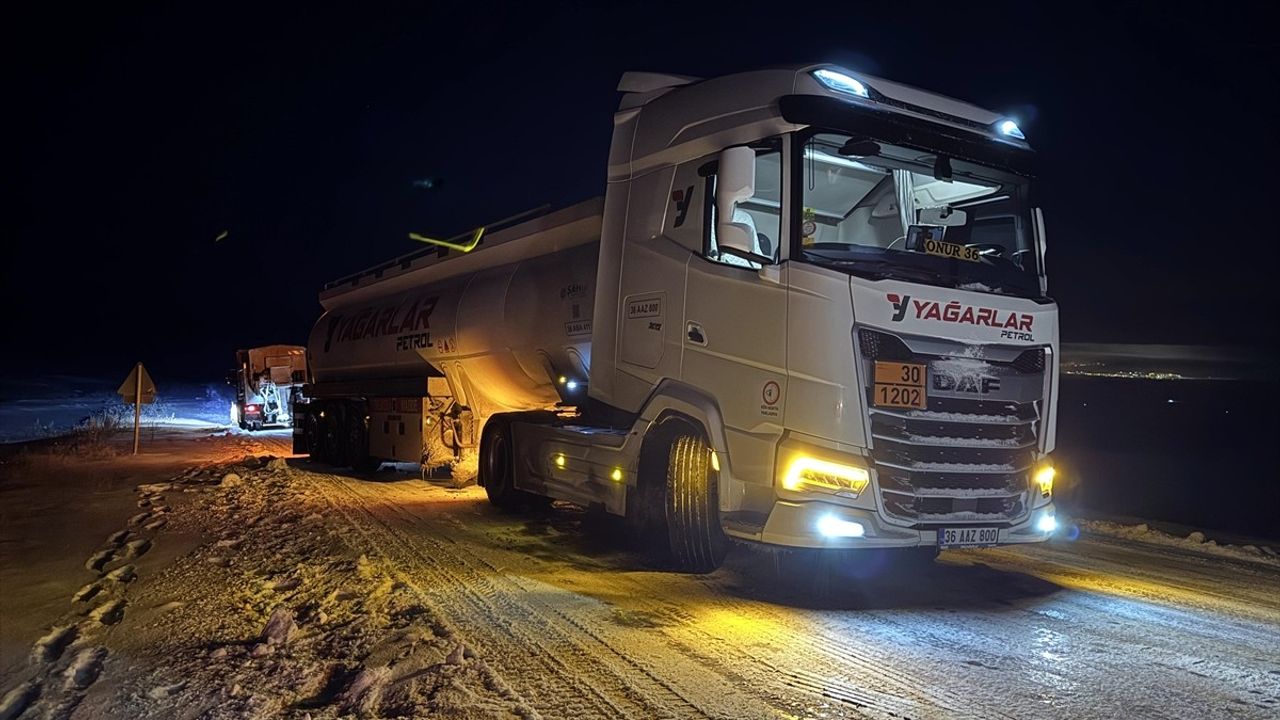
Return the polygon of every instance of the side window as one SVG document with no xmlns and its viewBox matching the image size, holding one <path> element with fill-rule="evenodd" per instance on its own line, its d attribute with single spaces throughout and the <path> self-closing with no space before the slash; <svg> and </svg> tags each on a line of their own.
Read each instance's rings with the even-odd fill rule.
<svg viewBox="0 0 1280 720">
<path fill-rule="evenodd" d="M 782 186 L 782 154 L 779 142 L 771 141 L 768 145 L 756 149 L 754 195 L 736 205 L 733 221 L 747 225 L 753 232 L 753 253 L 777 259 L 780 241 Z M 716 241 L 716 222 L 714 158 L 706 168 L 703 199 L 704 236 L 705 240 L 703 254 L 707 259 L 731 265 L 756 269 L 759 265 L 739 257 L 719 252 Z"/>
</svg>

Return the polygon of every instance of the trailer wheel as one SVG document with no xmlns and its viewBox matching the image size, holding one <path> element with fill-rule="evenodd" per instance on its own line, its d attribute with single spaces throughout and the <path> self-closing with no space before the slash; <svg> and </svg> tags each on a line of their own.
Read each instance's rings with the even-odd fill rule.
<svg viewBox="0 0 1280 720">
<path fill-rule="evenodd" d="M 683 571 L 701 573 L 714 571 L 723 561 L 729 549 L 729 541 L 721 527 L 718 506 L 718 479 L 711 469 L 709 447 L 700 435 L 681 434 L 675 437 L 670 446 L 666 481 L 665 514 L 671 553 L 676 566 Z"/>
<path fill-rule="evenodd" d="M 482 432 L 480 447 L 479 480 L 484 487 L 490 503 L 496 507 L 507 509 L 514 508 L 526 501 L 528 494 L 516 489 L 514 485 L 514 448 L 510 419 L 497 414 L 488 419 Z"/>
<path fill-rule="evenodd" d="M 336 427 L 336 408 L 329 408 L 327 412 L 322 409 L 318 424 L 319 432 L 316 443 L 320 461 L 330 465 L 339 465 L 340 459 L 339 434 Z"/>
<path fill-rule="evenodd" d="M 377 458 L 371 457 L 368 451 L 368 434 L 367 423 L 361 413 L 352 411 L 347 415 L 346 455 L 351 467 L 358 472 L 374 472 L 383 464 Z"/>
</svg>

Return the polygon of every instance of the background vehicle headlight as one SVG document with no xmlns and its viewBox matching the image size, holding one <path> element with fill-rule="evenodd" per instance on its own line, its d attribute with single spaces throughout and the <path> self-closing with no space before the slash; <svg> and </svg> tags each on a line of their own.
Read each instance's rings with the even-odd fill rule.
<svg viewBox="0 0 1280 720">
<path fill-rule="evenodd" d="M 857 497 L 869 483 L 869 474 L 866 468 L 837 463 L 802 455 L 791 462 L 782 480 L 783 487 L 788 490 L 813 490 Z"/>
</svg>

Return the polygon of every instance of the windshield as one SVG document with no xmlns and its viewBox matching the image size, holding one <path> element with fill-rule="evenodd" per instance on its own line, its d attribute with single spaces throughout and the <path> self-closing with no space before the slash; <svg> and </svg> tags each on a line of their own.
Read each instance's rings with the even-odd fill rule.
<svg viewBox="0 0 1280 720">
<path fill-rule="evenodd" d="M 838 133 L 817 133 L 803 143 L 801 170 L 800 260 L 875 277 L 891 277 L 984 292 L 1030 295 L 1040 295 L 1035 246 L 1027 201 L 1028 179 L 1007 173 L 927 152 Z"/>
</svg>

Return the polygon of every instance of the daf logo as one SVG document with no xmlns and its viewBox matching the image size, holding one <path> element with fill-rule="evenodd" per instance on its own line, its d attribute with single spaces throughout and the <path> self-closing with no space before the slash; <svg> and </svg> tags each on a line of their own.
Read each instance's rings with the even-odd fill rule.
<svg viewBox="0 0 1280 720">
<path fill-rule="evenodd" d="M 932 376 L 933 389 L 942 391 L 963 392 L 982 394 L 987 394 L 991 392 L 1000 390 L 1001 385 L 999 377 L 991 376 L 961 375 L 957 376 L 935 372 Z"/>
</svg>

